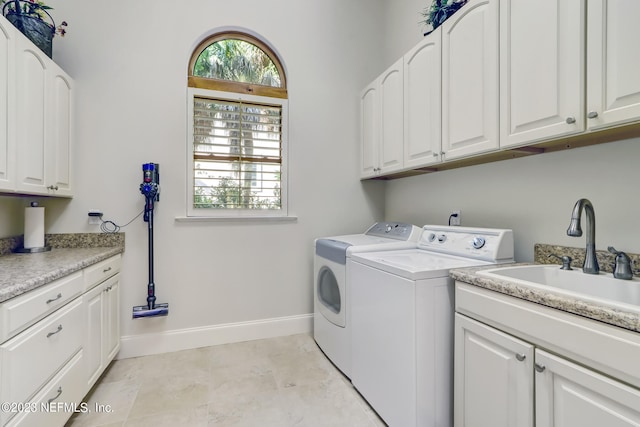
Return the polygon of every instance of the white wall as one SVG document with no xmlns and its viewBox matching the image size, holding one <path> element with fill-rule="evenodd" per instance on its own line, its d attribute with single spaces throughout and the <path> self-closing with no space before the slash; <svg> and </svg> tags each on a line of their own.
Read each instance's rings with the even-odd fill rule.
<svg viewBox="0 0 640 427">
<path fill-rule="evenodd" d="M 68 36 L 54 39 L 54 59 L 75 79 L 77 96 L 76 195 L 72 201 L 48 199 L 41 203 L 47 207 L 47 233 L 99 231 L 87 223 L 87 209 L 102 209 L 106 219 L 123 224 L 142 211 L 144 199 L 139 192 L 142 162 L 160 163 L 162 193 L 155 217 L 156 281 L 158 302 L 170 302 L 170 315 L 165 318 L 131 320 L 131 306 L 145 304 L 147 279 L 147 228 L 140 218 L 127 227 L 122 281 L 122 333 L 127 347 L 129 340 L 146 333 L 147 341 L 166 341 L 154 348 L 126 350 L 127 355 L 166 350 L 179 332 L 197 332 L 232 323 L 312 314 L 312 244 L 315 237 L 358 232 L 383 217 L 383 183 L 360 183 L 358 175 L 359 91 L 382 65 L 380 54 L 382 13 L 381 0 L 274 0 L 239 0 L 231 2 L 153 0 L 94 2 L 83 0 L 51 0 L 55 19 L 68 21 Z M 176 223 L 175 218 L 185 215 L 186 167 L 186 79 L 189 54 L 202 38 L 219 28 L 244 28 L 262 37 L 278 51 L 286 67 L 289 86 L 290 213 L 299 219 L 289 223 L 255 222 Z M 186 339 L 180 346 L 204 344 Z"/>
<path fill-rule="evenodd" d="M 390 181 L 385 186 L 385 217 L 390 220 L 399 217 L 417 224 L 446 224 L 451 210 L 462 209 L 462 225 L 505 228 L 513 228 L 515 236 L 515 256 L 518 261 L 533 261 L 533 245 L 538 242 L 578 247 L 584 247 L 584 238 L 570 238 L 566 233 L 574 204 L 580 198 L 589 198 L 594 205 L 596 217 L 596 248 L 605 250 L 610 245 L 627 252 L 640 253 L 640 234 L 638 230 L 640 215 L 640 198 L 636 197 L 634 190 L 640 180 L 638 161 L 640 157 L 640 139 L 634 139 L 595 146 L 498 162 Z M 401 1 L 386 0 L 389 15 L 386 60 L 380 72 L 420 40 L 423 29 L 420 25 L 410 25 L 418 13 L 432 2 L 411 0 Z"/>
<path fill-rule="evenodd" d="M 23 234 L 24 221 L 23 220 L 23 207 L 25 207 L 29 204 L 19 198 L 15 197 L 10 197 L 0 196 L 0 237 L 10 237 Z"/>
<path fill-rule="evenodd" d="M 604 250 L 610 245 L 627 252 L 640 253 L 638 226 L 640 200 L 633 196 L 633 185 L 640 180 L 637 161 L 640 157 L 640 140 L 633 139 L 618 142 L 515 159 L 390 181 L 386 189 L 386 216 L 390 218 L 400 215 L 418 223 L 446 224 L 451 211 L 459 208 L 462 212 L 462 225 L 513 229 L 515 237 L 515 256 L 518 261 L 533 261 L 533 247 L 536 242 L 584 248 L 586 239 L 565 236 L 574 204 L 580 198 L 588 198 L 594 205 L 596 220 L 596 248 Z M 583 217 L 583 231 L 586 221 Z"/>
<path fill-rule="evenodd" d="M 380 69 L 376 75 L 392 64 L 411 48 L 421 40 L 425 31 L 431 29 L 420 22 L 424 20 L 421 14 L 430 4 L 432 0 L 384 0 L 385 15 L 384 30 L 385 37 L 384 40 L 384 66 Z"/>
</svg>

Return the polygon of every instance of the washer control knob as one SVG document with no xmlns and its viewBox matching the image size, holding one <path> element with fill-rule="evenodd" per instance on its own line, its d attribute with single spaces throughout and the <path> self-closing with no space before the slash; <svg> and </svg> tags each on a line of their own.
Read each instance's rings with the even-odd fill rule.
<svg viewBox="0 0 640 427">
<path fill-rule="evenodd" d="M 438 236 L 438 242 L 442 243 L 446 241 L 447 237 L 445 234 L 442 234 Z"/>
<path fill-rule="evenodd" d="M 486 243 L 485 238 L 481 237 L 474 237 L 473 240 L 472 244 L 475 249 L 479 249 L 483 247 L 485 244 Z"/>
<path fill-rule="evenodd" d="M 385 230 L 386 233 L 388 233 L 392 230 L 392 226 L 389 224 L 387 224 Z"/>
<path fill-rule="evenodd" d="M 435 233 L 430 233 L 427 238 L 429 242 L 433 242 L 434 241 L 436 237 Z"/>
</svg>

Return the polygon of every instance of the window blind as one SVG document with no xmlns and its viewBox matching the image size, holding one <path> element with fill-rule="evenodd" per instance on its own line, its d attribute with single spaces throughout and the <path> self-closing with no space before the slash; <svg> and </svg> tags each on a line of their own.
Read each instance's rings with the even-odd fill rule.
<svg viewBox="0 0 640 427">
<path fill-rule="evenodd" d="M 281 209 L 282 137 L 282 107 L 277 105 L 268 105 L 229 100 L 208 98 L 195 96 L 193 108 L 193 208 L 230 209 Z"/>
</svg>

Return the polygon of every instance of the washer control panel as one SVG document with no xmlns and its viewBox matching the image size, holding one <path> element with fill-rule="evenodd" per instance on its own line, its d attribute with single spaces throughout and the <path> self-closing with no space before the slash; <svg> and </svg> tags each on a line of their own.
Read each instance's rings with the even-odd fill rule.
<svg viewBox="0 0 640 427">
<path fill-rule="evenodd" d="M 364 234 L 368 235 L 406 241 L 410 240 L 414 235 L 414 240 L 421 231 L 421 229 L 411 224 L 390 222 L 378 222 L 371 226 Z"/>
<path fill-rule="evenodd" d="M 476 228 L 453 226 L 431 226 L 425 225 L 418 243 L 418 248 L 431 251 L 489 261 L 506 260 L 513 260 L 513 234 L 511 230 L 501 229 Z"/>
</svg>

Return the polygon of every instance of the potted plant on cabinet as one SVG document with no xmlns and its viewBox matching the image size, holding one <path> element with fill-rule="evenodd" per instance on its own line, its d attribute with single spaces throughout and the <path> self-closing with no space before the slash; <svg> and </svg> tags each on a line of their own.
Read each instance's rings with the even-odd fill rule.
<svg viewBox="0 0 640 427">
<path fill-rule="evenodd" d="M 425 36 L 432 32 L 465 4 L 466 4 L 467 0 L 434 0 L 430 7 L 425 8 L 421 14 L 424 19 L 421 23 L 431 27 L 431 30 L 424 33 Z"/>
<path fill-rule="evenodd" d="M 0 5 L 2 5 L 2 14 L 19 30 L 50 58 L 52 57 L 52 40 L 55 34 L 65 35 L 67 23 L 63 21 L 60 26 L 56 27 L 53 19 L 47 10 L 53 9 L 41 1 L 35 0 L 0 0 Z"/>
</svg>

